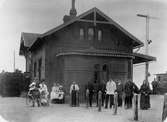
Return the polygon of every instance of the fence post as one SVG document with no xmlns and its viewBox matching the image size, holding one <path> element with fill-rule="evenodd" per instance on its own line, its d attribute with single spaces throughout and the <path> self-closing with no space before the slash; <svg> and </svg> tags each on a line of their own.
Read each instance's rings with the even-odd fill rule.
<svg viewBox="0 0 167 122">
<path fill-rule="evenodd" d="M 118 101 L 118 96 L 117 91 L 114 95 L 114 115 L 118 114 L 117 113 Z"/>
<path fill-rule="evenodd" d="M 134 120 L 137 121 L 138 121 L 138 94 L 135 94 L 134 97 Z"/>
<path fill-rule="evenodd" d="M 89 104 L 89 89 L 86 89 L 86 108 L 88 108 Z"/>
<path fill-rule="evenodd" d="M 125 93 L 123 91 L 122 98 L 122 108 L 125 108 Z"/>
<path fill-rule="evenodd" d="M 164 98 L 163 110 L 162 115 L 162 122 L 164 122 L 164 121 L 167 117 L 167 93 L 165 93 Z"/>
<path fill-rule="evenodd" d="M 98 93 L 98 111 L 101 112 L 102 100 L 102 92 L 100 90 Z"/>
</svg>

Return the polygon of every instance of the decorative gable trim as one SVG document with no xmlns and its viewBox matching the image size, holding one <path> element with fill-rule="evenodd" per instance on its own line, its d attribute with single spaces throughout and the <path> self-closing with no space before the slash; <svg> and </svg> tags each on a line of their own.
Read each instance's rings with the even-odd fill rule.
<svg viewBox="0 0 167 122">
<path fill-rule="evenodd" d="M 82 14 L 77 17 L 76 17 L 68 22 L 65 23 L 57 27 L 52 29 L 49 31 L 45 33 L 40 36 L 42 38 L 55 32 L 73 23 L 77 21 L 93 22 L 94 22 L 96 26 L 96 23 L 109 24 L 113 25 L 121 31 L 135 42 L 133 43 L 136 43 L 136 46 L 135 44 L 134 49 L 140 47 L 144 46 L 144 44 L 138 39 L 130 33 L 127 31 L 113 20 L 109 17 L 106 15 L 101 11 L 95 7 L 96 8 L 93 8 L 86 12 Z M 103 17 L 107 20 L 108 20 L 108 22 L 104 21 L 98 21 L 95 19 L 94 21 L 82 19 L 84 17 L 92 13 L 93 13 L 94 13 L 94 17 L 96 17 L 96 13 L 97 13 Z"/>
</svg>

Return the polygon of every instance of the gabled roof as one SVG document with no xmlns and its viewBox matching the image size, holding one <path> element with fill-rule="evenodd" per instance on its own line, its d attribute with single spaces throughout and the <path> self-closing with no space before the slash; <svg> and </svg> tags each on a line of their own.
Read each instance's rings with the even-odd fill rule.
<svg viewBox="0 0 167 122">
<path fill-rule="evenodd" d="M 19 53 L 20 55 L 24 55 L 24 53 L 25 49 L 30 48 L 36 40 L 39 36 L 40 38 L 40 34 L 36 33 L 28 33 L 22 32 L 21 34 L 20 47 L 20 52 Z"/>
<path fill-rule="evenodd" d="M 141 47 L 145 45 L 138 39 L 130 33 L 127 31 L 113 20 L 102 12 L 103 11 L 101 11 L 97 8 L 95 7 L 91 9 L 86 12 L 85 12 L 82 14 L 78 16 L 63 24 L 44 33 L 45 34 L 41 34 L 41 38 L 51 34 L 71 24 L 77 21 L 79 21 L 79 20 L 93 12 L 95 12 L 102 16 L 103 17 L 109 22 L 109 24 L 113 25 L 121 31 L 131 39 L 133 40 L 135 44 L 134 43 L 134 48 Z"/>
<path fill-rule="evenodd" d="M 40 37 L 40 34 L 36 33 L 28 33 L 22 32 L 21 37 L 21 43 L 23 41 L 24 42 L 24 46 L 27 47 L 31 47 L 34 42 L 35 42 L 38 37 Z"/>
</svg>

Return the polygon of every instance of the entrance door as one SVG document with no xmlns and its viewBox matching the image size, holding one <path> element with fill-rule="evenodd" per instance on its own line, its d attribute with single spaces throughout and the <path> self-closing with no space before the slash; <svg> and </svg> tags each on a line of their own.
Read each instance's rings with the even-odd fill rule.
<svg viewBox="0 0 167 122">
<path fill-rule="evenodd" d="M 105 83 L 106 82 L 109 80 L 109 69 L 107 64 L 104 64 L 102 67 L 102 79 Z"/>
<path fill-rule="evenodd" d="M 94 67 L 94 83 L 100 83 L 101 78 L 100 69 L 100 64 L 95 64 Z"/>
</svg>

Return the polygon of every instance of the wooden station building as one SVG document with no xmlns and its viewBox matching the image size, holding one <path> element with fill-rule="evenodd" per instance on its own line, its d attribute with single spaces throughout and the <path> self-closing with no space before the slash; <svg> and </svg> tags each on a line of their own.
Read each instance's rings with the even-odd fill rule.
<svg viewBox="0 0 167 122">
<path fill-rule="evenodd" d="M 97 8 L 93 8 L 89 10 L 78 16 L 75 7 L 75 0 L 72 0 L 72 7 L 70 11 L 70 15 L 65 15 L 63 19 L 64 23 L 59 26 L 48 31 L 42 34 L 28 33 L 22 33 L 21 36 L 20 51 L 20 55 L 25 56 L 26 62 L 26 71 L 31 73 L 32 78 L 37 77 L 40 79 L 45 79 L 48 86 L 50 90 L 54 82 L 59 82 L 64 86 L 67 96 L 69 93 L 69 88 L 71 83 L 75 81 L 79 84 L 81 92 L 80 91 L 81 96 L 84 95 L 84 90 L 85 86 L 88 82 L 99 83 L 103 80 L 106 82 L 110 77 L 114 80 L 120 80 L 124 82 L 128 79 L 133 79 L 133 64 L 143 63 L 144 62 L 154 61 L 157 59 L 154 57 L 137 53 L 133 53 L 133 49 L 135 49 L 144 46 L 144 44 L 134 36 Z"/>
</svg>

